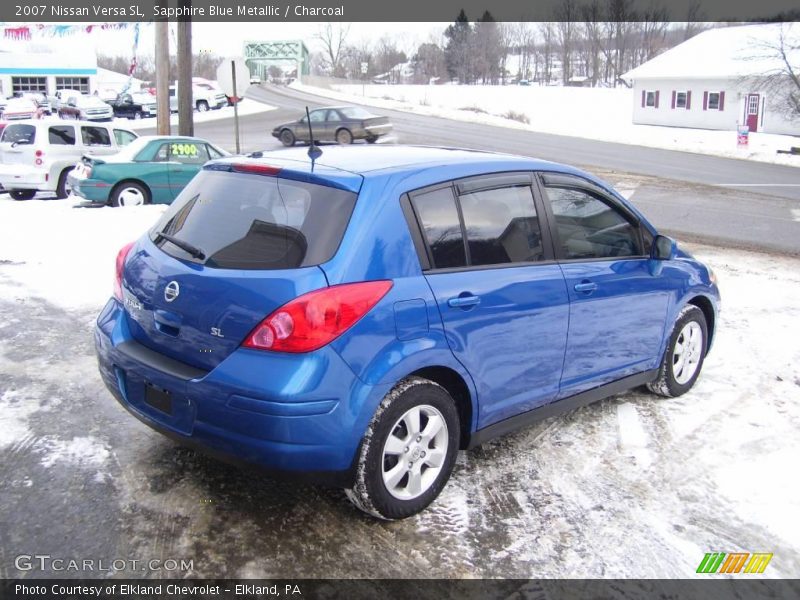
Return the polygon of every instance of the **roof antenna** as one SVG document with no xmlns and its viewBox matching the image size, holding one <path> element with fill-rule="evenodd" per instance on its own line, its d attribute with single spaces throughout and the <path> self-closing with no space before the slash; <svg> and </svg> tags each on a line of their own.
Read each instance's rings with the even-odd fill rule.
<svg viewBox="0 0 800 600">
<path fill-rule="evenodd" d="M 310 140 L 310 146 L 308 151 L 308 155 L 312 161 L 312 171 L 314 161 L 322 155 L 322 151 L 315 143 L 311 123 L 310 115 L 308 106 L 306 106 L 306 111 Z"/>
</svg>

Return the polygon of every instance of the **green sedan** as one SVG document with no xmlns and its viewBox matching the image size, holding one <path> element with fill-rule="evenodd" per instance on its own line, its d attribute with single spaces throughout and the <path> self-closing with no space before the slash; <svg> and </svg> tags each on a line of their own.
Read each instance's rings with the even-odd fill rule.
<svg viewBox="0 0 800 600">
<path fill-rule="evenodd" d="M 207 161 L 230 154 L 203 139 L 191 137 L 163 136 L 141 136 L 116 154 L 99 157 L 85 155 L 67 177 L 72 193 L 92 203 L 116 206 L 133 206 L 153 203 L 170 204 Z"/>
</svg>

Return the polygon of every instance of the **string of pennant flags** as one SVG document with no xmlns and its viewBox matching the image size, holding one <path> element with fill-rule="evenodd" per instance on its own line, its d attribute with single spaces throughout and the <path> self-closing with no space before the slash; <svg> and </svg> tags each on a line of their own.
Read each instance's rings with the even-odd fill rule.
<svg viewBox="0 0 800 600">
<path fill-rule="evenodd" d="M 30 41 L 35 37 L 49 38 L 64 37 L 81 33 L 91 33 L 95 31 L 121 30 L 133 27 L 138 28 L 140 23 L 128 22 L 117 22 L 113 23 L 71 24 L 41 24 L 18 26 L 3 26 L 3 38 L 12 40 L 25 41 Z"/>
</svg>

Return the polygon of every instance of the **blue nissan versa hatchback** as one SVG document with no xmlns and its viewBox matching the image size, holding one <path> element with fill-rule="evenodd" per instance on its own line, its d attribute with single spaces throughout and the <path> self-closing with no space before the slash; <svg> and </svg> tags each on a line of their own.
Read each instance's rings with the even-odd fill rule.
<svg viewBox="0 0 800 600">
<path fill-rule="evenodd" d="M 525 425 L 642 384 L 661 396 L 678 396 L 694 385 L 713 337 L 720 295 L 712 272 L 655 230 L 638 211 L 604 183 L 574 168 L 522 157 L 451 149 L 388 146 L 329 148 L 313 163 L 301 149 L 211 161 L 188 185 L 151 230 L 118 253 L 114 294 L 99 316 L 94 336 L 103 380 L 119 402 L 144 423 L 176 439 L 280 473 L 344 488 L 357 507 L 384 520 L 403 518 L 419 512 L 437 497 L 451 474 L 457 452 Z"/>
</svg>

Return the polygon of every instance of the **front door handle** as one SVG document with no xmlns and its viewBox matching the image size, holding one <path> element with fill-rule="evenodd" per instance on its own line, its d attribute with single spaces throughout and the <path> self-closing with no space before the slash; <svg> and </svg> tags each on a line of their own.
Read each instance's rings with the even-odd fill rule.
<svg viewBox="0 0 800 600">
<path fill-rule="evenodd" d="M 582 293 L 590 293 L 596 290 L 598 286 L 596 283 L 586 280 L 584 280 L 574 286 L 574 291 Z"/>
<path fill-rule="evenodd" d="M 480 297 L 472 295 L 462 295 L 448 300 L 448 306 L 455 308 L 467 308 L 475 306 L 480 303 Z"/>
</svg>

